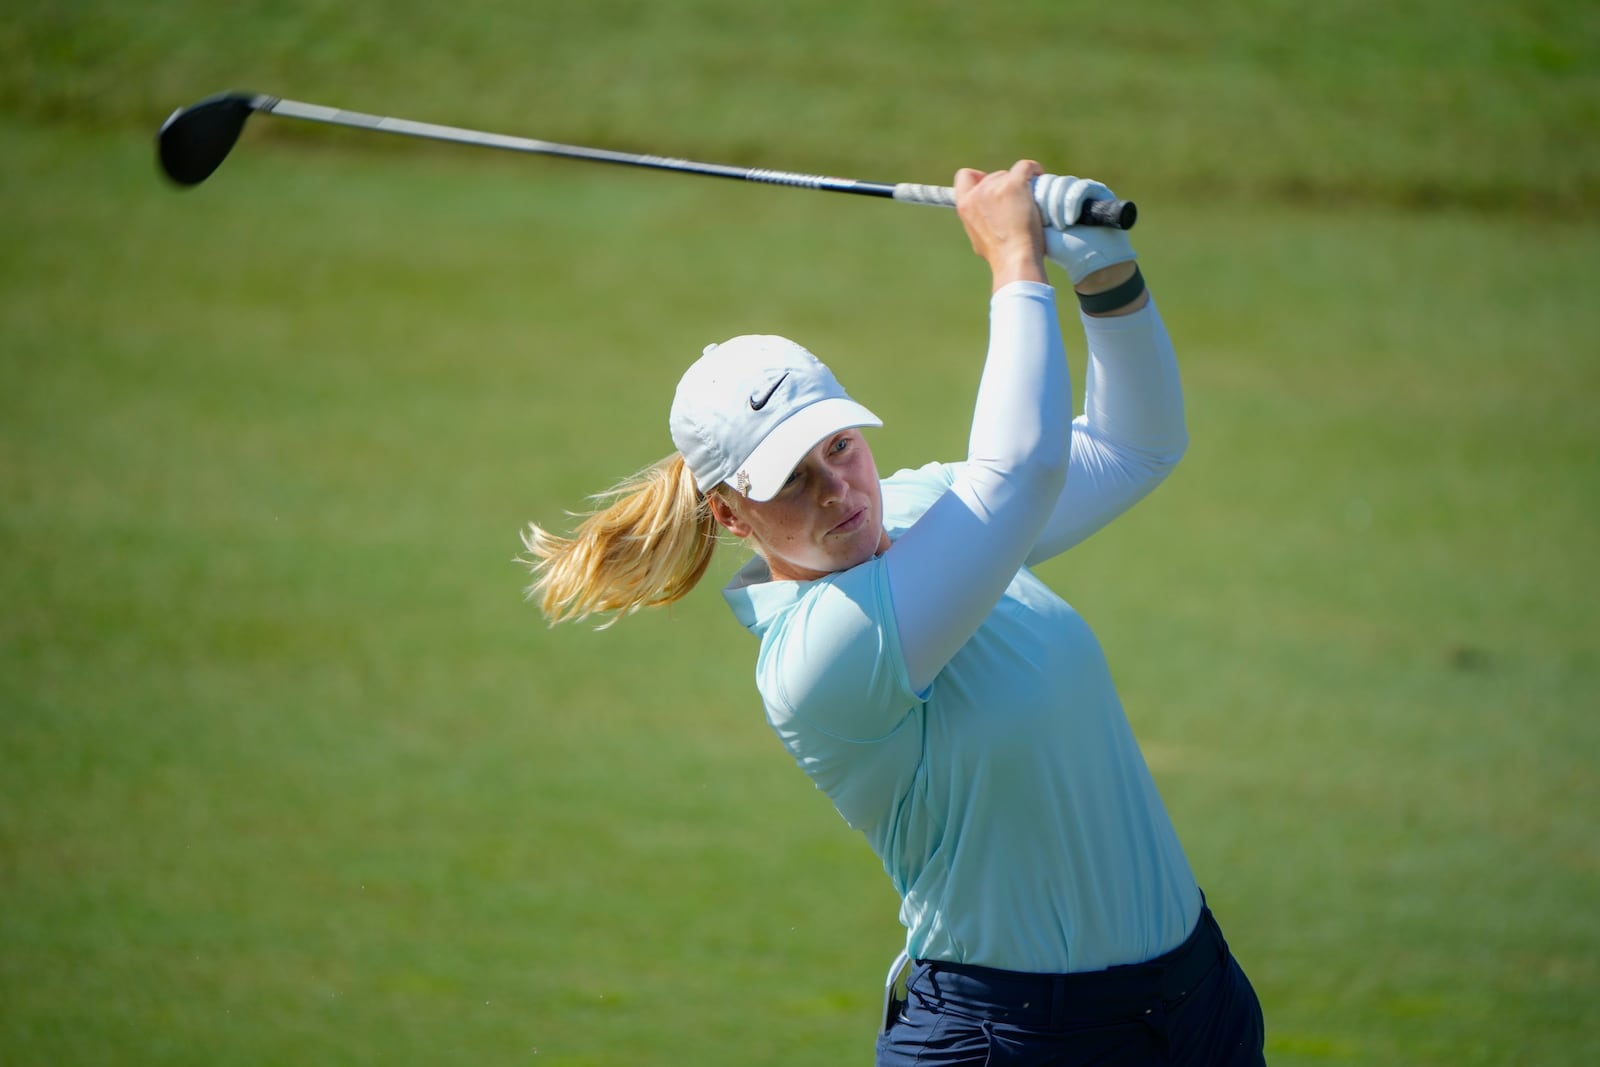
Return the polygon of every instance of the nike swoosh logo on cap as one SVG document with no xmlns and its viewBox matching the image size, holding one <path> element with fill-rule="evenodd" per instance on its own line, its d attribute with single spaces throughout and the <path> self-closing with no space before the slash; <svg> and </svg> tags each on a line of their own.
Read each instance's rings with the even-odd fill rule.
<svg viewBox="0 0 1600 1067">
<path fill-rule="evenodd" d="M 759 395 L 752 393 L 749 398 L 749 406 L 752 411 L 759 411 L 763 409 L 775 393 L 777 389 L 789 375 L 787 371 L 764 393 Z"/>
</svg>

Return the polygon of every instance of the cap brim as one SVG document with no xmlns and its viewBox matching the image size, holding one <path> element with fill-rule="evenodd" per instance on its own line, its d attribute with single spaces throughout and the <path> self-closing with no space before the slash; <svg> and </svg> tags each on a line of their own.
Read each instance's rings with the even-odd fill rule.
<svg viewBox="0 0 1600 1067">
<path fill-rule="evenodd" d="M 804 408 L 777 426 L 753 451 L 730 482 L 748 498 L 760 502 L 772 499 L 787 481 L 789 475 L 811 449 L 827 437 L 845 429 L 882 426 L 881 420 L 865 407 L 847 397 L 835 397 L 819 401 Z"/>
</svg>

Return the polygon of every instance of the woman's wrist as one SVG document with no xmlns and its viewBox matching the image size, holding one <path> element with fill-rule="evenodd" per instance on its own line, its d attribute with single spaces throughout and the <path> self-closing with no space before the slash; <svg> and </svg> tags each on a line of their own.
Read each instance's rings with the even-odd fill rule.
<svg viewBox="0 0 1600 1067">
<path fill-rule="evenodd" d="M 1019 281 L 1029 281 L 1050 284 L 1041 252 L 1031 250 L 999 257 L 991 261 L 993 283 L 991 292 L 997 292 L 1006 285 Z"/>
<path fill-rule="evenodd" d="M 1126 261 L 1091 273 L 1079 281 L 1075 287 L 1080 306 L 1084 313 L 1096 317 L 1109 317 L 1130 314 L 1144 307 L 1149 298 L 1144 280 L 1136 262 Z"/>
</svg>

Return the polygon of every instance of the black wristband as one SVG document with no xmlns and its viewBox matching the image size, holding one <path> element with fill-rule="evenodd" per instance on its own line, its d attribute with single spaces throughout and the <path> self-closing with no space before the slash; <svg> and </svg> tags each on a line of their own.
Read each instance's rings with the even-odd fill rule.
<svg viewBox="0 0 1600 1067">
<path fill-rule="evenodd" d="M 1099 314 L 1120 309 L 1135 300 L 1146 288 L 1145 281 L 1136 263 L 1134 273 L 1123 282 L 1108 290 L 1090 295 L 1076 294 L 1081 310 L 1090 314 Z"/>
</svg>

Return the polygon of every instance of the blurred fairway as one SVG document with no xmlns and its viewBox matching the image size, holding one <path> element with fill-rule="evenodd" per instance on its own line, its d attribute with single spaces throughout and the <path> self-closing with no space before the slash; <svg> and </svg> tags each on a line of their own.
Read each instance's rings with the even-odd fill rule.
<svg viewBox="0 0 1600 1067">
<path fill-rule="evenodd" d="M 984 341 L 986 281 L 951 212 L 404 142 L 259 118 L 211 182 L 181 194 L 156 178 L 151 136 L 170 109 L 226 87 L 582 144 L 875 179 L 944 182 L 958 164 L 1003 165 L 1020 155 L 1106 179 L 1145 210 L 1136 243 L 1180 350 L 1194 445 L 1168 486 L 1101 537 L 1049 566 L 1048 578 L 1095 624 L 1197 873 L 1265 1002 L 1273 1065 L 1584 1065 L 1600 1062 L 1600 667 L 1596 567 L 1600 538 L 1600 301 L 1600 14 L 1585 4 L 1076 5 L 339 4 L 25 4 L 0 33 L 0 833 L 0 1065 L 869 1063 L 882 972 L 902 936 L 882 870 L 771 738 L 750 680 L 754 649 L 716 595 L 737 549 L 685 603 L 605 631 L 547 629 L 521 598 L 516 535 L 668 450 L 664 409 L 680 370 L 706 342 L 749 331 L 789 333 L 821 353 L 888 423 L 873 439 L 883 469 L 960 455 Z"/>
</svg>

